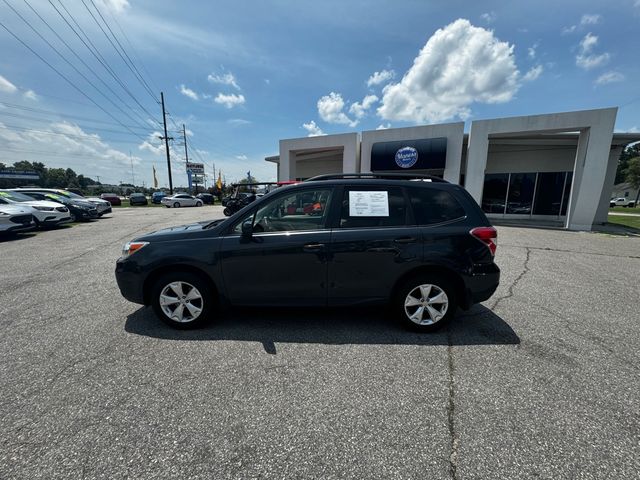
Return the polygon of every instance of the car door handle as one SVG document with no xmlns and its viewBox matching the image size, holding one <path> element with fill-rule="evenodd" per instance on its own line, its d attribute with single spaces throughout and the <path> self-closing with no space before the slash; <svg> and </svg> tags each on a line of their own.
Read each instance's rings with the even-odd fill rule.
<svg viewBox="0 0 640 480">
<path fill-rule="evenodd" d="M 393 240 L 394 243 L 399 244 L 405 244 L 416 243 L 417 239 L 414 237 L 405 236 L 407 237 L 400 237 Z"/>
<path fill-rule="evenodd" d="M 324 250 L 325 246 L 325 244 L 319 243 L 311 243 L 303 246 L 303 252 L 316 253 Z"/>
</svg>

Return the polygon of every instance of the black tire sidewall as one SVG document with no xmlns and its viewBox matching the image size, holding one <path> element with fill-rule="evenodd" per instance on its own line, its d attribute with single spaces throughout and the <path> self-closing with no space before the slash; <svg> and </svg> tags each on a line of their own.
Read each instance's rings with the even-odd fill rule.
<svg viewBox="0 0 640 480">
<path fill-rule="evenodd" d="M 210 320 L 215 309 L 216 302 L 216 298 L 214 290 L 208 282 L 200 276 L 190 272 L 182 272 L 178 271 L 162 275 L 156 280 L 151 290 L 151 305 L 157 317 L 166 324 L 177 329 L 191 329 L 201 327 Z M 197 288 L 203 298 L 203 310 L 198 318 L 192 322 L 184 323 L 177 322 L 166 316 L 163 311 L 159 303 L 159 297 L 162 290 L 170 283 L 176 281 L 180 281 L 188 283 Z"/>
<path fill-rule="evenodd" d="M 457 300 L 456 291 L 453 283 L 448 278 L 439 276 L 435 274 L 423 274 L 409 278 L 402 283 L 397 290 L 392 305 L 394 314 L 402 323 L 405 327 L 411 330 L 421 332 L 430 332 L 435 331 L 441 328 L 451 321 L 454 316 L 457 309 Z M 445 292 L 448 298 L 449 303 L 447 311 L 444 318 L 434 324 L 428 325 L 419 325 L 411 321 L 405 313 L 404 304 L 407 295 L 416 287 L 424 284 L 431 284 L 437 286 Z"/>
</svg>

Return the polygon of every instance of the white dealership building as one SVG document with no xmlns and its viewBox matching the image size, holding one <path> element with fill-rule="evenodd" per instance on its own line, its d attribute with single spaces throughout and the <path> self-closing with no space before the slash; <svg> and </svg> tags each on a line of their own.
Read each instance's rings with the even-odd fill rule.
<svg viewBox="0 0 640 480">
<path fill-rule="evenodd" d="M 464 122 L 419 126 L 279 140 L 279 155 L 264 159 L 277 164 L 279 180 L 303 179 L 326 173 L 405 172 L 435 175 L 464 186 L 485 211 L 489 217 L 563 226 L 573 230 L 591 230 L 593 225 L 606 222 L 618 158 L 622 150 L 629 144 L 640 140 L 640 133 L 613 133 L 618 108 L 600 109 L 471 121 L 469 134 L 464 133 Z"/>
</svg>

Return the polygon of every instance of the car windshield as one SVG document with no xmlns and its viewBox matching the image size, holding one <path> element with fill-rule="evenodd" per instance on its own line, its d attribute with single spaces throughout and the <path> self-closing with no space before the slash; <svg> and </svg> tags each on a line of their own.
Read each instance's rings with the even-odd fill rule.
<svg viewBox="0 0 640 480">
<path fill-rule="evenodd" d="M 86 200 L 86 198 L 80 195 L 76 194 L 72 192 L 66 191 L 56 191 L 59 195 L 66 196 L 66 197 L 81 200 Z"/>
<path fill-rule="evenodd" d="M 34 199 L 31 197 L 27 195 L 18 192 L 8 191 L 0 191 L 0 195 L 2 198 L 17 202 L 33 201 Z"/>
</svg>

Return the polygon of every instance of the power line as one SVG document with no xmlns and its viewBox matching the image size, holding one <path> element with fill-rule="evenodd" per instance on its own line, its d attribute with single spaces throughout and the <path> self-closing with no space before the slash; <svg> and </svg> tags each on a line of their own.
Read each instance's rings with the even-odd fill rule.
<svg viewBox="0 0 640 480">
<path fill-rule="evenodd" d="M 85 97 L 92 103 L 114 120 L 133 134 L 144 141 L 146 141 L 132 130 L 127 127 L 120 120 L 99 104 L 88 95 L 84 91 L 78 87 L 67 77 L 52 65 L 45 59 L 9 29 L 4 23 L 0 22 L 0 26 L 3 28 L 20 43 L 48 66 L 62 78 L 71 86 Z"/>
<path fill-rule="evenodd" d="M 74 17 L 62 2 L 62 0 L 58 0 L 58 2 L 62 8 L 67 14 L 75 26 L 71 25 L 63 13 L 53 4 L 52 0 L 48 0 L 49 3 L 66 24 L 107 72 L 136 103 L 144 110 L 148 113 L 129 89 L 122 80 L 111 67 L 87 34 Z M 154 122 L 160 124 L 160 122 L 156 120 Z M 149 116 L 153 119 L 153 114 Z"/>
<path fill-rule="evenodd" d="M 86 3 L 85 0 L 81 0 L 81 1 L 90 15 L 93 19 L 116 52 L 125 64 L 147 91 L 156 102 L 157 100 L 153 93 L 144 82 L 143 82 L 137 77 L 135 72 L 127 62 L 120 51 L 113 42 L 100 23 Z M 102 19 L 103 18 L 99 10 L 98 13 Z M 107 24 L 107 28 L 111 31 L 109 27 Z"/>
<path fill-rule="evenodd" d="M 65 46 L 85 67 L 88 70 L 126 107 L 136 114 L 138 113 L 129 105 L 104 81 L 102 77 L 95 72 L 82 58 L 56 31 L 38 12 L 27 0 L 23 0 L 24 2 L 31 10 L 49 29 Z M 148 116 L 152 116 L 141 104 L 140 106 Z M 147 120 L 142 116 L 138 115 L 139 119 L 146 123 Z"/>
<path fill-rule="evenodd" d="M 120 42 L 117 37 L 113 32 L 108 23 L 102 14 L 100 10 L 96 5 L 93 0 L 89 0 L 97 12 L 114 39 L 128 60 L 136 75 L 139 80 L 153 99 L 157 104 L 158 101 L 153 91 L 149 86 L 133 62 Z M 122 32 L 122 28 L 120 27 L 120 28 Z"/>
<path fill-rule="evenodd" d="M 44 130 L 35 129 L 31 128 L 5 124 L 0 124 L 0 129 L 6 129 L 15 131 L 19 131 L 27 133 L 35 133 L 49 135 L 60 136 L 71 139 L 83 140 L 87 140 L 90 136 L 95 134 L 88 133 L 84 136 Z M 130 140 L 117 140 L 109 139 L 110 143 L 123 143 L 130 144 L 132 143 L 137 144 L 137 141 L 134 142 Z M 102 140 L 100 137 L 99 139 L 101 142 Z"/>
<path fill-rule="evenodd" d="M 81 72 L 61 53 L 32 26 L 28 20 L 27 20 L 9 4 L 7 0 L 3 0 L 29 28 L 40 38 L 63 60 L 70 66 L 88 83 L 109 102 L 131 120 L 137 123 L 137 121 L 116 104 L 90 80 Z M 9 33 L 55 71 L 75 88 L 92 101 L 96 105 L 117 121 L 120 121 L 96 102 L 72 82 L 58 70 L 30 47 L 7 27 L 3 24 L 1 24 Z"/>
<path fill-rule="evenodd" d="M 75 115 L 61 113 L 54 111 L 24 106 L 7 102 L 0 101 L 0 105 L 15 109 L 20 110 L 47 115 L 64 117 L 109 125 L 121 126 L 125 126 L 131 129 L 143 130 L 145 132 L 151 132 L 151 127 L 143 127 L 131 125 L 124 125 L 121 123 L 114 123 L 91 118 Z M 0 114 L 6 113 L 0 110 Z"/>
</svg>

